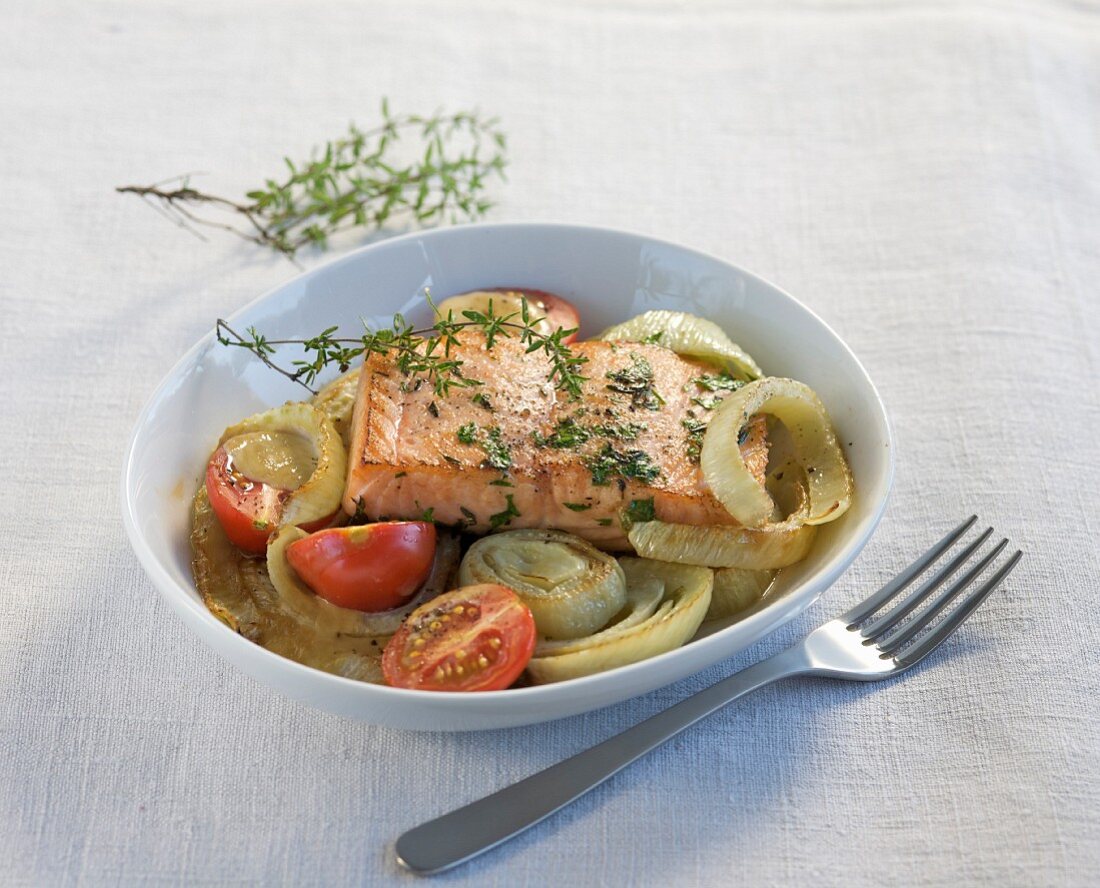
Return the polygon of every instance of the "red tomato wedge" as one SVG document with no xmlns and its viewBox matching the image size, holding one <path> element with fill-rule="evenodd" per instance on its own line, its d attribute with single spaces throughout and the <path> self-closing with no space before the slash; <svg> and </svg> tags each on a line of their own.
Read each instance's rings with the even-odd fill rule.
<svg viewBox="0 0 1100 888">
<path fill-rule="evenodd" d="M 230 541 L 247 552 L 260 553 L 265 551 L 268 538 L 277 527 L 284 503 L 290 492 L 246 477 L 235 469 L 224 447 L 217 447 L 208 464 L 205 481 L 208 496 L 213 510 Z"/>
<path fill-rule="evenodd" d="M 477 691 L 506 689 L 520 676 L 532 656 L 536 641 L 535 623 L 530 610 L 512 590 L 501 585 L 485 584 L 464 587 L 437 597 L 414 610 L 384 649 L 382 661 L 383 676 L 388 684 L 399 688 L 440 691 Z"/>
<path fill-rule="evenodd" d="M 214 451 L 208 464 L 205 479 L 206 490 L 213 510 L 230 541 L 246 552 L 257 554 L 265 552 L 268 539 L 278 526 L 286 499 L 294 492 L 248 478 L 235 468 L 225 448 L 220 446 Z M 333 515 L 301 526 L 308 532 L 330 525 Z"/>
<path fill-rule="evenodd" d="M 436 531 L 433 524 L 425 522 L 382 522 L 365 525 L 322 530 L 290 544 L 286 550 L 287 561 L 297 574 L 317 595 L 338 606 L 368 612 L 387 610 L 404 604 L 426 580 L 432 568 L 436 545 Z"/>
</svg>

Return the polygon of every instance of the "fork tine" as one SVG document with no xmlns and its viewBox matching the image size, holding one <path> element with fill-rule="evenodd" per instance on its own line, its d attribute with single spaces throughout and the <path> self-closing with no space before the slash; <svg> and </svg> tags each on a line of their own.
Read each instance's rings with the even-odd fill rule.
<svg viewBox="0 0 1100 888">
<path fill-rule="evenodd" d="M 860 631 L 868 639 L 867 644 L 872 639 L 879 637 L 899 623 L 930 595 L 960 569 L 973 554 L 988 538 L 992 534 L 993 528 L 989 527 L 979 537 L 968 545 L 946 565 L 928 580 L 911 593 L 893 610 L 877 619 Z"/>
<path fill-rule="evenodd" d="M 918 642 L 896 660 L 904 667 L 912 666 L 927 656 L 955 632 L 962 623 L 969 617 L 1016 566 L 1022 556 L 1022 552 L 1018 549 L 1001 568 L 987 581 L 972 593 L 935 629 Z"/>
<path fill-rule="evenodd" d="M 932 564 L 976 522 L 978 516 L 972 515 L 937 543 L 913 563 L 875 593 L 841 617 L 851 629 L 874 613 L 903 590 Z"/>
<path fill-rule="evenodd" d="M 899 649 L 919 634 L 953 600 L 972 583 L 1001 552 L 1009 541 L 1003 538 L 996 546 L 962 577 L 940 594 L 932 604 L 908 624 L 891 632 L 887 637 L 875 642 L 878 649 L 884 653 L 891 653 Z"/>
</svg>

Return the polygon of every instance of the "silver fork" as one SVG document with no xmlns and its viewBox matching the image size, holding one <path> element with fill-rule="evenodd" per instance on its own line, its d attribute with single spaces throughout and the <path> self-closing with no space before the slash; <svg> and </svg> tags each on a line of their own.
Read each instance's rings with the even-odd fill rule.
<svg viewBox="0 0 1100 888">
<path fill-rule="evenodd" d="M 798 644 L 722 680 L 658 714 L 601 743 L 488 796 L 401 834 L 396 843 L 397 862 L 413 872 L 428 874 L 449 869 L 517 835 L 589 791 L 643 755 L 716 710 L 754 690 L 786 677 L 810 675 L 862 681 L 878 680 L 909 670 L 943 643 L 1006 577 L 1023 555 L 1018 550 L 935 626 L 933 621 L 986 571 L 1009 542 L 1004 539 L 981 557 L 919 613 L 913 613 L 971 560 L 993 532 L 991 527 L 958 551 L 935 573 L 889 610 L 885 608 L 954 547 L 978 519 L 973 515 L 882 588 L 842 616 L 820 626 Z"/>
</svg>

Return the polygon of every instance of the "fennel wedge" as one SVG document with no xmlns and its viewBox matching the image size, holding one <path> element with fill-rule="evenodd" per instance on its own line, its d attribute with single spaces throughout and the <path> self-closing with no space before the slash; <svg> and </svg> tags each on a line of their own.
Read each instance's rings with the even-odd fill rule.
<svg viewBox="0 0 1100 888">
<path fill-rule="evenodd" d="M 578 537 L 560 531 L 531 529 L 499 533 L 477 540 L 467 551 L 460 568 L 460 581 L 463 586 L 491 583 L 507 586 L 517 593 L 533 614 L 539 634 L 552 639 L 570 639 L 588 635 L 605 625 L 625 604 L 627 596 L 625 578 L 617 560 Z"/>
<path fill-rule="evenodd" d="M 714 322 L 688 313 L 666 310 L 651 310 L 605 330 L 598 338 L 611 341 L 653 342 L 682 355 L 700 359 L 727 369 L 740 378 L 751 380 L 761 377 L 764 373 L 751 356 L 738 345 Z"/>
<path fill-rule="evenodd" d="M 735 615 L 747 609 L 762 598 L 771 584 L 777 572 L 773 569 L 759 570 L 751 570 L 736 568 L 724 568 L 714 570 L 714 585 L 711 602 L 705 618 L 706 621 L 724 619 Z"/>
<path fill-rule="evenodd" d="M 616 620 L 602 630 L 586 637 L 565 642 L 544 642 L 538 645 L 527 671 L 536 683 L 549 683 L 605 671 L 645 659 L 681 646 L 695 634 L 709 607 L 713 586 L 712 572 L 704 568 L 660 562 L 642 558 L 624 557 L 619 562 L 627 583 L 627 604 Z"/>
<path fill-rule="evenodd" d="M 654 521 L 635 523 L 627 535 L 638 554 L 647 558 L 719 568 L 736 568 L 759 570 L 786 567 L 802 559 L 809 552 L 817 529 L 793 518 L 784 522 L 760 528 L 749 528 L 732 525 L 695 526 Z"/>
</svg>

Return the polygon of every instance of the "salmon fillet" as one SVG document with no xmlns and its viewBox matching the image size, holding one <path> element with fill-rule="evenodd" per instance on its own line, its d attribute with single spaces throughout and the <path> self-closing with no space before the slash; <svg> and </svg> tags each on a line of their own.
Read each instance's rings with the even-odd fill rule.
<svg viewBox="0 0 1100 888">
<path fill-rule="evenodd" d="M 547 378 L 551 364 L 542 352 L 528 354 L 516 339 L 497 339 L 489 350 L 481 333 L 466 332 L 452 356 L 462 361 L 462 375 L 483 385 L 452 390 L 438 397 L 427 379 L 402 374 L 389 354 L 372 354 L 362 369 L 354 412 L 344 509 L 372 520 L 421 518 L 427 513 L 436 522 L 463 526 L 473 533 L 533 527 L 566 530 L 607 549 L 629 549 L 620 514 L 636 500 L 646 509 L 651 498 L 656 519 L 693 525 L 736 523 L 707 487 L 698 463 L 698 447 L 713 405 L 726 395 L 713 368 L 656 345 L 591 341 L 574 343 L 572 351 L 589 359 L 581 371 L 588 378 L 577 401 L 556 390 Z M 742 437 L 741 450 L 751 470 L 762 483 L 769 455 L 764 417 L 754 417 Z"/>
</svg>

